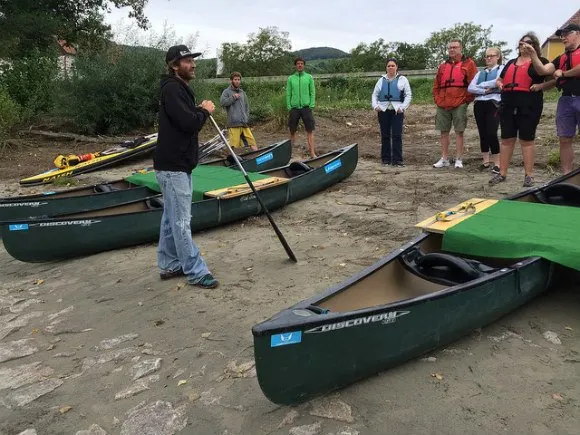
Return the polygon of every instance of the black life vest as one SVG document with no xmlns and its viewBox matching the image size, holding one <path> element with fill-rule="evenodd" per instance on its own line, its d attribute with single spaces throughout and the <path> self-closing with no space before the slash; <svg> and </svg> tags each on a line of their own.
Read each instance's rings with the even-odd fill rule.
<svg viewBox="0 0 580 435">
<path fill-rule="evenodd" d="M 516 65 L 516 59 L 512 59 L 506 64 L 505 69 L 506 72 L 503 81 L 503 88 L 502 92 L 510 92 L 514 91 L 525 92 L 530 92 L 530 88 L 533 83 L 532 77 L 529 74 L 529 69 L 531 65 L 531 61 L 521 65 Z"/>
<path fill-rule="evenodd" d="M 439 85 L 440 88 L 457 87 L 461 87 L 468 88 L 468 83 L 466 74 L 466 70 L 462 68 L 464 63 L 467 59 L 464 59 L 456 63 L 449 60 L 447 60 L 442 66 Z"/>
</svg>

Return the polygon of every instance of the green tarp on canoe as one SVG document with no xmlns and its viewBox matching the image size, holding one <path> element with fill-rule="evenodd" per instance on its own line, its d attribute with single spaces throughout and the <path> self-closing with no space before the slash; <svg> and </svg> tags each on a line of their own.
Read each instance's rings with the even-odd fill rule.
<svg viewBox="0 0 580 435">
<path fill-rule="evenodd" d="M 494 205 L 472 216 L 447 230 L 443 238 L 443 249 L 448 251 L 478 256 L 484 256 L 500 258 L 521 258 L 538 256 L 580 271 L 580 208 L 504 200 L 500 200 Z"/>
<path fill-rule="evenodd" d="M 204 199 L 204 193 L 210 191 L 247 183 L 241 171 L 225 167 L 200 165 L 192 171 L 192 201 L 195 202 Z M 137 173 L 126 178 L 127 181 L 136 185 L 140 185 L 145 186 L 154 191 L 161 192 L 154 171 L 143 173 Z M 268 178 L 268 176 L 257 173 L 248 173 L 250 180 L 253 181 Z"/>
</svg>

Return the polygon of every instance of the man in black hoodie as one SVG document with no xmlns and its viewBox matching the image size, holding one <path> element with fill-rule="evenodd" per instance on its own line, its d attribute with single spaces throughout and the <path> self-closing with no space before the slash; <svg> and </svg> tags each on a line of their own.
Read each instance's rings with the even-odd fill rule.
<svg viewBox="0 0 580 435">
<path fill-rule="evenodd" d="M 219 285 L 208 268 L 191 236 L 192 171 L 198 164 L 198 134 L 207 119 L 215 109 L 213 102 L 204 99 L 198 107 L 193 92 L 188 83 L 194 76 L 196 64 L 194 59 L 202 53 L 193 53 L 184 45 L 170 47 L 166 55 L 167 74 L 162 77 L 161 82 L 158 140 L 154 158 L 154 167 L 164 200 L 164 205 L 158 249 L 158 265 L 161 269 L 160 278 L 165 279 L 186 275 L 189 284 L 205 288 L 214 288 Z"/>
</svg>

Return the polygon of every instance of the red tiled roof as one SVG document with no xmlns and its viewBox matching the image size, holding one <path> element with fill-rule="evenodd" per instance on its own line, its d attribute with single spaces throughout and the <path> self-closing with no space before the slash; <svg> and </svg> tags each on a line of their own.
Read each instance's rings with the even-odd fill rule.
<svg viewBox="0 0 580 435">
<path fill-rule="evenodd" d="M 66 41 L 61 39 L 58 39 L 57 41 L 64 55 L 65 54 L 72 55 L 76 55 L 77 53 L 76 49 Z"/>
<path fill-rule="evenodd" d="M 566 22 L 562 24 L 559 28 L 571 23 L 577 24 L 580 25 L 580 9 L 578 9 L 579 10 L 569 18 Z M 550 40 L 559 40 L 560 38 L 554 34 L 553 34 L 547 38 L 546 42 Z"/>
</svg>

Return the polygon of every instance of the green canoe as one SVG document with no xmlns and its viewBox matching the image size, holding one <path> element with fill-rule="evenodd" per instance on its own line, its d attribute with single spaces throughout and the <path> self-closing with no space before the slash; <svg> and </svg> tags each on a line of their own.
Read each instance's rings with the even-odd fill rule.
<svg viewBox="0 0 580 435">
<path fill-rule="evenodd" d="M 441 249 L 443 237 L 439 234 L 424 233 L 366 269 L 320 295 L 298 303 L 253 327 L 255 361 L 259 384 L 266 397 L 277 404 L 293 404 L 340 388 L 416 357 L 453 341 L 507 314 L 546 290 L 550 282 L 555 264 L 539 257 L 519 259 L 477 258 L 445 252 Z M 564 205 L 580 205 L 580 169 L 544 185 L 505 199 Z"/>
<path fill-rule="evenodd" d="M 14 258 L 27 262 L 44 262 L 69 258 L 156 241 L 158 237 L 163 204 L 160 194 L 146 199 L 113 207 L 58 217 L 0 223 L 0 229 L 5 249 Z M 354 144 L 310 160 L 294 163 L 259 173 L 267 180 L 277 180 L 272 184 L 264 184 L 259 192 L 260 197 L 270 211 L 304 198 L 325 189 L 350 176 L 356 167 L 358 159 L 358 146 Z M 262 213 L 261 207 L 254 194 L 232 191 L 231 195 L 218 195 L 192 203 L 192 231 L 198 231 Z"/>
<path fill-rule="evenodd" d="M 143 199 L 157 194 L 146 187 L 133 184 L 123 179 L 115 181 L 70 189 L 58 192 L 46 192 L 42 194 L 7 198 L 0 198 L 0 222 L 55 216 L 78 212 L 95 210 Z M 289 162 L 292 150 L 290 140 L 285 140 L 257 150 L 240 155 L 243 167 L 249 172 L 257 172 L 282 166 Z M 205 166 L 217 166 L 237 168 L 230 157 L 226 159 L 212 160 L 202 163 Z"/>
</svg>

